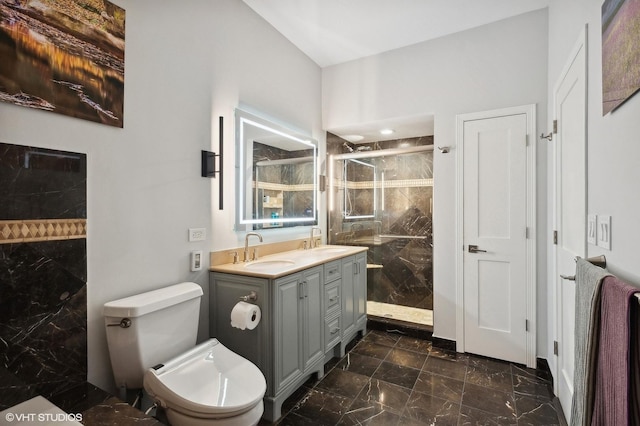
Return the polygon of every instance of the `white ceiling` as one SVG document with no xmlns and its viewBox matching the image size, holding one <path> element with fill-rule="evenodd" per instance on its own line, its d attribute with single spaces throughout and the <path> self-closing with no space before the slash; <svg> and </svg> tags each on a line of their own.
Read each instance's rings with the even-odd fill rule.
<svg viewBox="0 0 640 426">
<path fill-rule="evenodd" d="M 321 67 L 326 67 L 410 45 L 476 27 L 531 11 L 547 7 L 551 0 L 242 0 Z M 406 132 L 425 131 L 419 127 L 431 126 L 431 133 L 418 133 L 411 136 L 433 134 L 433 117 L 428 124 L 422 123 L 423 117 L 415 117 L 416 122 L 402 116 L 396 124 L 392 118 L 385 123 L 363 123 L 360 129 L 353 125 L 348 129 L 330 129 L 334 133 L 340 136 L 353 134 L 376 133 L 382 127 L 393 127 L 397 132 L 389 137 L 381 138 L 377 137 L 372 140 L 395 139 Z"/>
</svg>

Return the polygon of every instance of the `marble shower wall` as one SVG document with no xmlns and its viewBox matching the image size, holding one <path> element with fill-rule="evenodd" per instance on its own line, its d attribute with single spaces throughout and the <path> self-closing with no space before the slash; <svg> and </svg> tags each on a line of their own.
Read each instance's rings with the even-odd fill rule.
<svg viewBox="0 0 640 426">
<path fill-rule="evenodd" d="M 86 297 L 87 268 L 86 263 L 86 155 L 74 153 L 0 143 L 0 403 L 0 410 L 40 394 L 48 398 L 85 382 L 87 374 Z"/>
<path fill-rule="evenodd" d="M 363 212 L 373 203 L 375 190 L 376 212 L 374 218 L 353 219 L 345 218 L 343 212 L 344 202 L 344 189 L 341 184 L 343 177 L 343 161 L 336 161 L 334 165 L 334 196 L 334 209 L 329 214 L 329 243 L 368 246 L 368 300 L 433 310 L 432 218 L 433 182 L 433 152 L 428 152 L 380 157 L 364 160 L 376 166 L 377 180 L 376 189 L 370 183 L 370 177 L 348 176 L 348 185 L 355 189 L 350 189 L 349 210 Z M 434 145 L 432 136 L 354 145 L 328 132 L 327 137 L 327 151 L 329 155 L 351 152 L 345 143 L 353 150 L 363 152 L 407 146 Z M 382 171 L 384 171 L 384 198 L 381 191 Z"/>
</svg>

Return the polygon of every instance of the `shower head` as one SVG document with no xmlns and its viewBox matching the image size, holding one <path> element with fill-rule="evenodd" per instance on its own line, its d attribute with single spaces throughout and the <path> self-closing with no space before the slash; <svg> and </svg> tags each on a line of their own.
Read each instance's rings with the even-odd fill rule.
<svg viewBox="0 0 640 426">
<path fill-rule="evenodd" d="M 344 141 L 343 146 L 348 149 L 350 153 L 354 152 L 354 150 L 352 146 L 347 142 L 345 142 Z"/>
</svg>

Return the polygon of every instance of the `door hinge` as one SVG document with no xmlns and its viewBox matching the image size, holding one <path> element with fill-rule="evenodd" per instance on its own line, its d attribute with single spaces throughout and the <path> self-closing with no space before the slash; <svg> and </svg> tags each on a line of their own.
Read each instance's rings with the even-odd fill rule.
<svg viewBox="0 0 640 426">
<path fill-rule="evenodd" d="M 558 120 L 556 119 L 557 120 L 553 120 L 553 133 L 556 134 L 558 133 Z"/>
<path fill-rule="evenodd" d="M 557 356 L 558 354 L 558 343 L 559 342 L 555 341 L 553 343 L 553 354 Z"/>
<path fill-rule="evenodd" d="M 529 239 L 529 228 L 527 227 L 525 227 L 525 239 Z"/>
<path fill-rule="evenodd" d="M 558 244 L 558 232 L 559 231 L 555 230 L 553 232 L 553 244 L 556 245 Z"/>
<path fill-rule="evenodd" d="M 528 332 L 529 330 L 529 322 L 527 318 L 525 321 L 525 331 Z"/>
</svg>

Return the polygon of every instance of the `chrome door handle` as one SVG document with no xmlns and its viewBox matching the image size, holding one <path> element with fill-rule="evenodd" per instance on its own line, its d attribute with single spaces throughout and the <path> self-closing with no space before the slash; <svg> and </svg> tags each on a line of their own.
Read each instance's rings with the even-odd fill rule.
<svg viewBox="0 0 640 426">
<path fill-rule="evenodd" d="M 481 252 L 485 253 L 488 251 L 479 249 L 477 245 L 469 245 L 468 247 L 468 251 L 471 253 L 477 253 Z"/>
<path fill-rule="evenodd" d="M 576 276 L 574 274 L 573 276 L 563 275 L 561 273 L 560 277 L 565 280 L 574 281 L 576 280 Z"/>
</svg>

